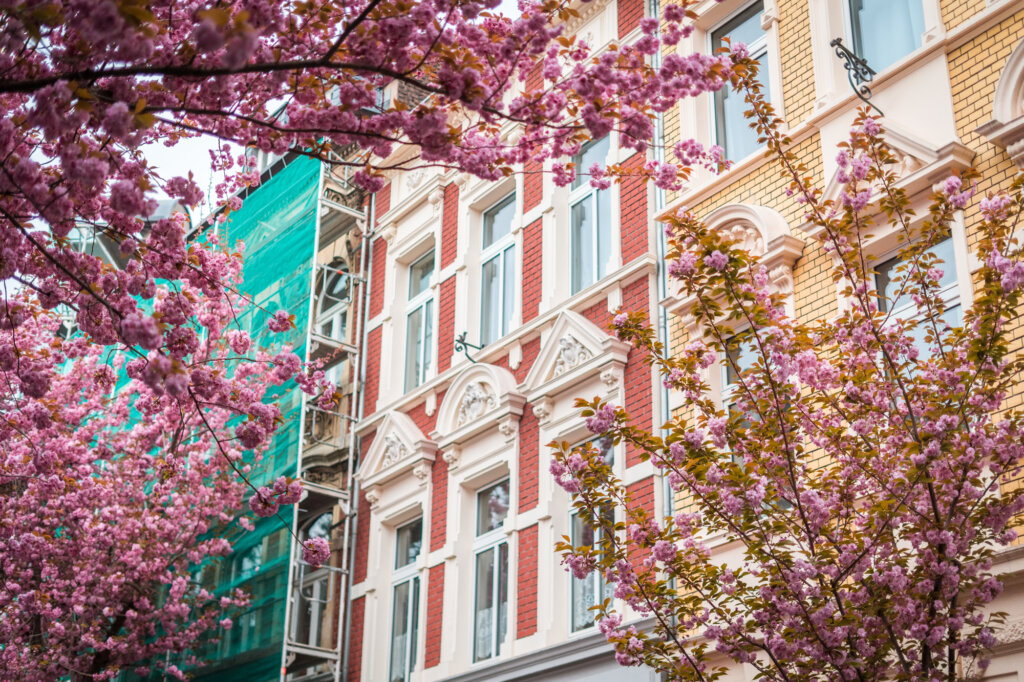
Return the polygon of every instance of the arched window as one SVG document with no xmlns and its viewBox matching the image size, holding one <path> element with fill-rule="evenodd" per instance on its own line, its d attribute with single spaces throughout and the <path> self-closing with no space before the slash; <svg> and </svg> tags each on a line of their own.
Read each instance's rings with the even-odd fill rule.
<svg viewBox="0 0 1024 682">
<path fill-rule="evenodd" d="M 327 649 L 333 648 L 332 634 L 329 624 L 328 606 L 332 600 L 329 569 L 325 567 L 313 568 L 303 562 L 300 566 L 299 588 L 295 606 L 297 612 L 292 624 L 292 640 L 309 646 Z M 330 542 L 331 531 L 334 524 L 333 511 L 329 510 L 317 516 L 301 532 L 302 539 L 325 538 Z"/>
<path fill-rule="evenodd" d="M 317 325 L 316 330 L 319 335 L 336 341 L 343 342 L 347 340 L 347 313 L 351 297 L 351 289 L 347 263 L 341 264 L 324 269 L 323 284 L 318 298 L 317 313 Z"/>
</svg>

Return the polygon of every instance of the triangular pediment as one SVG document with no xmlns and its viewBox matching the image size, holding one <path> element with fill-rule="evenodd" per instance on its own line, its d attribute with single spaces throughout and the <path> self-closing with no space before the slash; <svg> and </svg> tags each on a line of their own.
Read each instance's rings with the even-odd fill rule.
<svg viewBox="0 0 1024 682">
<path fill-rule="evenodd" d="M 630 345 L 615 338 L 581 315 L 572 311 L 563 311 L 555 320 L 524 383 L 529 389 L 532 401 L 534 395 L 552 395 L 586 375 L 606 368 L 608 364 L 625 365 Z"/>
<path fill-rule="evenodd" d="M 380 484 L 413 469 L 418 464 L 433 462 L 438 446 L 424 435 L 409 416 L 400 412 L 394 411 L 387 414 L 377 430 L 372 443 L 356 475 L 364 487 Z"/>
</svg>

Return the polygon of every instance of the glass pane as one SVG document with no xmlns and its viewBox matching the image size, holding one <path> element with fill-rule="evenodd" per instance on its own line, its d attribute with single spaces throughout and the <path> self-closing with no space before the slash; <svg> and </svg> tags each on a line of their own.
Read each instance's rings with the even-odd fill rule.
<svg viewBox="0 0 1024 682">
<path fill-rule="evenodd" d="M 924 29 L 923 9 L 922 0 L 849 0 L 849 10 L 854 51 L 876 72 L 881 71 L 919 47 Z"/>
<path fill-rule="evenodd" d="M 726 85 L 715 93 L 714 98 L 716 129 L 716 141 L 725 151 L 726 159 L 737 160 L 744 158 L 758 149 L 757 133 L 748 126 L 749 121 L 742 115 L 747 107 L 742 95 L 733 91 Z M 764 39 L 764 31 L 761 27 L 762 3 L 758 2 L 740 13 L 712 33 L 712 45 L 714 50 L 725 46 L 725 38 L 729 38 L 732 45 L 743 43 L 750 46 Z M 765 52 L 759 45 L 751 50 L 751 56 L 760 62 L 759 81 L 763 88 L 766 81 L 765 75 L 763 71 L 766 67 Z M 771 94 L 764 90 L 769 99 Z"/>
<path fill-rule="evenodd" d="M 884 312 L 914 305 L 911 299 L 906 293 L 897 296 L 906 277 L 908 268 L 900 270 L 899 266 L 904 260 L 897 256 L 883 262 L 876 267 L 876 290 L 882 298 L 879 301 L 879 309 Z M 935 266 L 944 271 L 939 283 L 942 288 L 955 284 L 957 280 L 954 249 L 952 239 L 946 239 L 927 250 L 936 256 L 942 263 Z"/>
<path fill-rule="evenodd" d="M 509 481 L 506 480 L 477 493 L 477 532 L 478 536 L 495 529 L 501 526 L 507 515 L 509 507 Z"/>
<path fill-rule="evenodd" d="M 733 365 L 737 366 L 740 373 L 754 366 L 758 355 L 754 339 L 745 335 L 736 335 L 727 339 L 727 350 L 728 356 L 731 361 L 726 363 L 726 384 L 731 385 L 737 383 L 739 379 L 739 375 Z"/>
<path fill-rule="evenodd" d="M 597 225 L 596 256 L 597 260 L 595 281 L 604 277 L 611 250 L 611 222 L 610 191 L 596 191 L 596 198 L 597 213 L 596 218 Z"/>
<path fill-rule="evenodd" d="M 410 266 L 410 275 L 409 298 L 411 299 L 426 290 L 429 286 L 429 279 L 433 272 L 434 266 L 434 252 L 431 251 Z"/>
<path fill-rule="evenodd" d="M 411 616 L 411 620 L 408 671 L 411 672 L 415 668 L 417 656 L 418 624 L 419 621 L 418 608 L 420 596 L 420 580 L 418 577 L 413 579 L 413 590 Z"/>
<path fill-rule="evenodd" d="M 390 673 L 390 682 L 404 682 L 407 678 L 408 669 L 406 664 L 410 645 L 410 624 L 409 619 L 411 582 L 405 582 L 395 586 L 393 607 Z"/>
<path fill-rule="evenodd" d="M 423 338 L 423 314 L 424 308 L 420 307 L 409 314 L 407 320 L 406 357 L 406 377 L 405 386 L 406 390 L 416 387 L 420 382 L 419 378 L 423 372 L 419 363 L 422 356 Z"/>
<path fill-rule="evenodd" d="M 497 577 L 498 607 L 498 616 L 497 633 L 495 645 L 495 655 L 500 654 L 501 646 L 506 634 L 507 628 L 508 594 L 509 566 L 508 547 L 507 543 L 503 543 L 498 546 L 498 573 Z"/>
<path fill-rule="evenodd" d="M 501 336 L 507 334 L 511 327 L 512 314 L 514 307 L 514 286 L 515 264 L 515 251 L 514 247 L 510 247 L 504 251 L 503 282 L 503 295 Z"/>
<path fill-rule="evenodd" d="M 308 527 L 307 534 L 307 538 L 329 538 L 330 530 L 333 523 L 333 514 L 329 511 L 320 516 Z"/>
<path fill-rule="evenodd" d="M 349 277 L 343 273 L 328 272 L 327 279 L 322 295 L 321 306 L 321 310 L 327 310 L 336 305 L 347 303 L 350 297 L 349 290 Z"/>
<path fill-rule="evenodd" d="M 251 576 L 257 572 L 262 564 L 263 548 L 262 544 L 256 544 L 239 557 L 236 563 L 236 580 Z"/>
<path fill-rule="evenodd" d="M 422 517 L 397 529 L 396 534 L 396 558 L 395 567 L 399 568 L 413 563 L 419 557 L 422 541 Z"/>
<path fill-rule="evenodd" d="M 489 549 L 476 555 L 476 587 L 474 649 L 474 661 L 485 660 L 493 655 L 492 646 L 494 639 L 494 554 L 494 549 Z"/>
<path fill-rule="evenodd" d="M 515 194 L 511 194 L 496 205 L 484 213 L 483 222 L 483 248 L 487 247 L 511 232 L 515 208 Z"/>
<path fill-rule="evenodd" d="M 605 166 L 609 148 L 609 138 L 606 136 L 598 140 L 592 140 L 583 145 L 580 151 L 573 158 L 576 174 L 571 187 L 575 189 L 589 183 L 589 168 L 596 163 L 600 166 Z"/>
<path fill-rule="evenodd" d="M 501 300 L 501 258 L 500 254 L 485 263 L 482 268 L 481 311 L 481 345 L 487 345 L 503 335 L 500 328 Z"/>
<path fill-rule="evenodd" d="M 590 214 L 590 196 L 572 206 L 571 217 L 571 293 L 576 293 L 596 281 L 593 270 L 594 244 L 593 218 Z"/>
<path fill-rule="evenodd" d="M 422 364 L 422 368 L 418 383 L 422 383 L 425 379 L 428 372 L 432 366 L 433 352 L 433 330 L 432 326 L 433 318 L 433 300 L 428 300 L 423 307 L 424 313 L 423 349 Z"/>
</svg>

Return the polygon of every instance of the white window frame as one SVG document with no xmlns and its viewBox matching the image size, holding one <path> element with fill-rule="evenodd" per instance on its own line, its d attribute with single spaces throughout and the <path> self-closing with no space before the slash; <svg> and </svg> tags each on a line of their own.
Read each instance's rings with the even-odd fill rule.
<svg viewBox="0 0 1024 682">
<path fill-rule="evenodd" d="M 511 329 L 516 305 L 515 300 L 515 270 L 519 265 L 516 251 L 515 206 L 518 194 L 513 190 L 484 211 L 481 216 L 481 245 L 483 241 L 484 229 L 489 214 L 497 212 L 509 203 L 513 206 L 513 220 L 508 233 L 490 244 L 482 247 L 480 258 L 481 295 L 480 310 L 480 344 L 485 346 L 507 335 Z M 489 320 L 485 319 L 483 288 L 485 265 L 498 258 L 499 274 L 498 336 L 494 338 L 486 338 L 485 333 Z M 513 298 L 510 311 L 505 309 L 506 285 L 505 254 L 512 249 L 512 267 L 511 282 Z"/>
<path fill-rule="evenodd" d="M 434 368 L 433 355 L 434 351 L 433 342 L 436 335 L 434 295 L 432 284 L 437 268 L 436 253 L 434 249 L 430 249 L 411 263 L 408 267 L 408 300 L 405 313 L 405 324 L 403 370 L 403 390 L 408 392 L 423 384 L 431 375 Z M 410 369 L 408 365 L 410 337 L 409 321 L 412 315 L 419 310 L 423 321 L 419 334 L 420 348 L 418 358 L 418 374 L 414 377 L 410 377 Z M 415 266 L 428 257 L 434 260 L 428 282 L 421 292 L 412 295 L 412 273 Z"/>
<path fill-rule="evenodd" d="M 472 643 L 471 660 L 475 664 L 494 660 L 501 656 L 501 646 L 508 633 L 511 597 L 511 582 L 508 568 L 504 574 L 506 598 L 505 609 L 505 632 L 500 634 L 501 608 L 499 598 L 501 590 L 500 559 L 500 550 L 504 545 L 509 569 L 511 565 L 511 551 L 503 521 L 497 527 L 474 537 L 473 546 L 473 597 L 471 601 L 472 613 Z M 490 625 L 491 631 L 490 652 L 485 656 L 479 657 L 476 648 L 479 610 L 476 602 L 479 591 L 478 557 L 488 552 L 492 553 L 494 570 L 491 588 L 491 602 L 493 606 Z M 479 487 L 473 496 L 473 529 L 475 535 L 479 520 L 479 501 L 482 494 L 505 482 L 508 490 L 509 500 L 511 500 L 511 479 L 507 477 Z"/>
<path fill-rule="evenodd" d="M 584 181 L 576 188 L 570 187 L 568 203 L 568 216 L 570 248 L 569 253 L 569 287 L 570 295 L 575 295 L 600 281 L 607 275 L 613 251 L 612 221 L 614 212 L 611 205 L 611 189 L 599 190 L 591 185 L 589 181 Z M 583 282 L 578 288 L 573 285 L 576 278 L 574 257 L 577 247 L 572 226 L 572 218 L 573 208 L 583 202 L 589 202 L 590 213 L 594 218 L 592 225 L 593 248 L 590 257 L 594 277 L 593 281 Z M 589 170 L 581 167 L 583 155 L 585 150 L 606 140 L 608 145 L 605 161 L 614 157 L 610 135 L 600 139 L 588 141 L 573 158 L 577 177 Z M 607 196 L 609 211 L 606 217 L 607 227 L 604 231 L 608 239 L 606 260 L 601 262 L 599 241 L 602 235 L 602 224 L 599 209 L 601 196 Z"/>
<path fill-rule="evenodd" d="M 405 682 L 411 680 L 416 669 L 419 652 L 418 644 L 420 611 L 419 606 L 422 588 L 419 567 L 419 560 L 423 553 L 424 521 L 423 517 L 417 517 L 395 528 L 394 541 L 395 559 L 391 584 L 390 636 L 388 651 L 388 680 L 397 680 L 396 673 L 391 667 L 394 661 L 393 649 L 395 645 L 395 602 L 397 591 L 403 584 L 408 584 L 410 591 L 406 614 L 409 625 L 408 639 L 406 643 L 405 658 L 401 679 Z M 419 553 L 405 564 L 399 567 L 398 542 L 399 535 L 402 530 L 418 522 L 420 526 L 420 546 Z"/>
<path fill-rule="evenodd" d="M 747 46 L 751 58 L 759 62 L 759 78 L 763 89 L 767 89 L 766 100 L 774 105 L 777 99 L 776 92 L 777 86 L 773 77 L 774 65 L 769 53 L 769 30 L 765 27 L 763 17 L 761 38 Z M 706 49 L 708 54 L 714 55 L 715 45 L 714 34 L 731 21 L 755 5 L 761 5 L 762 18 L 767 10 L 764 0 L 755 0 L 751 2 L 745 2 L 706 31 Z M 710 138 L 726 152 L 726 146 L 718 134 L 717 92 L 709 94 L 709 106 Z M 733 158 L 726 157 L 735 164 L 746 159 L 763 153 L 764 145 L 760 145 L 755 151 L 744 157 Z M 723 90 L 732 86 L 725 84 Z M 781 116 L 783 112 L 776 112 Z"/>
</svg>

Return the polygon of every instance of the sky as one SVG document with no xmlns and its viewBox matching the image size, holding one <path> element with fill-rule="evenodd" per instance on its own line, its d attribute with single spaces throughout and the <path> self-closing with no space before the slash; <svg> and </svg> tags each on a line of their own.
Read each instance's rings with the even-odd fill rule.
<svg viewBox="0 0 1024 682">
<path fill-rule="evenodd" d="M 213 137 L 200 137 L 181 141 L 174 147 L 168 148 L 160 144 L 151 144 L 143 147 L 144 152 L 152 167 L 165 179 L 180 176 L 186 176 L 191 171 L 197 183 L 207 197 L 206 205 L 197 208 L 193 216 L 194 221 L 203 219 L 214 207 L 209 201 L 214 194 L 213 188 L 224 179 L 223 173 L 212 173 L 209 152 L 217 144 Z M 518 0 L 502 0 L 496 11 L 509 16 L 519 16 Z M 240 147 L 235 150 L 236 155 L 242 151 Z"/>
</svg>

